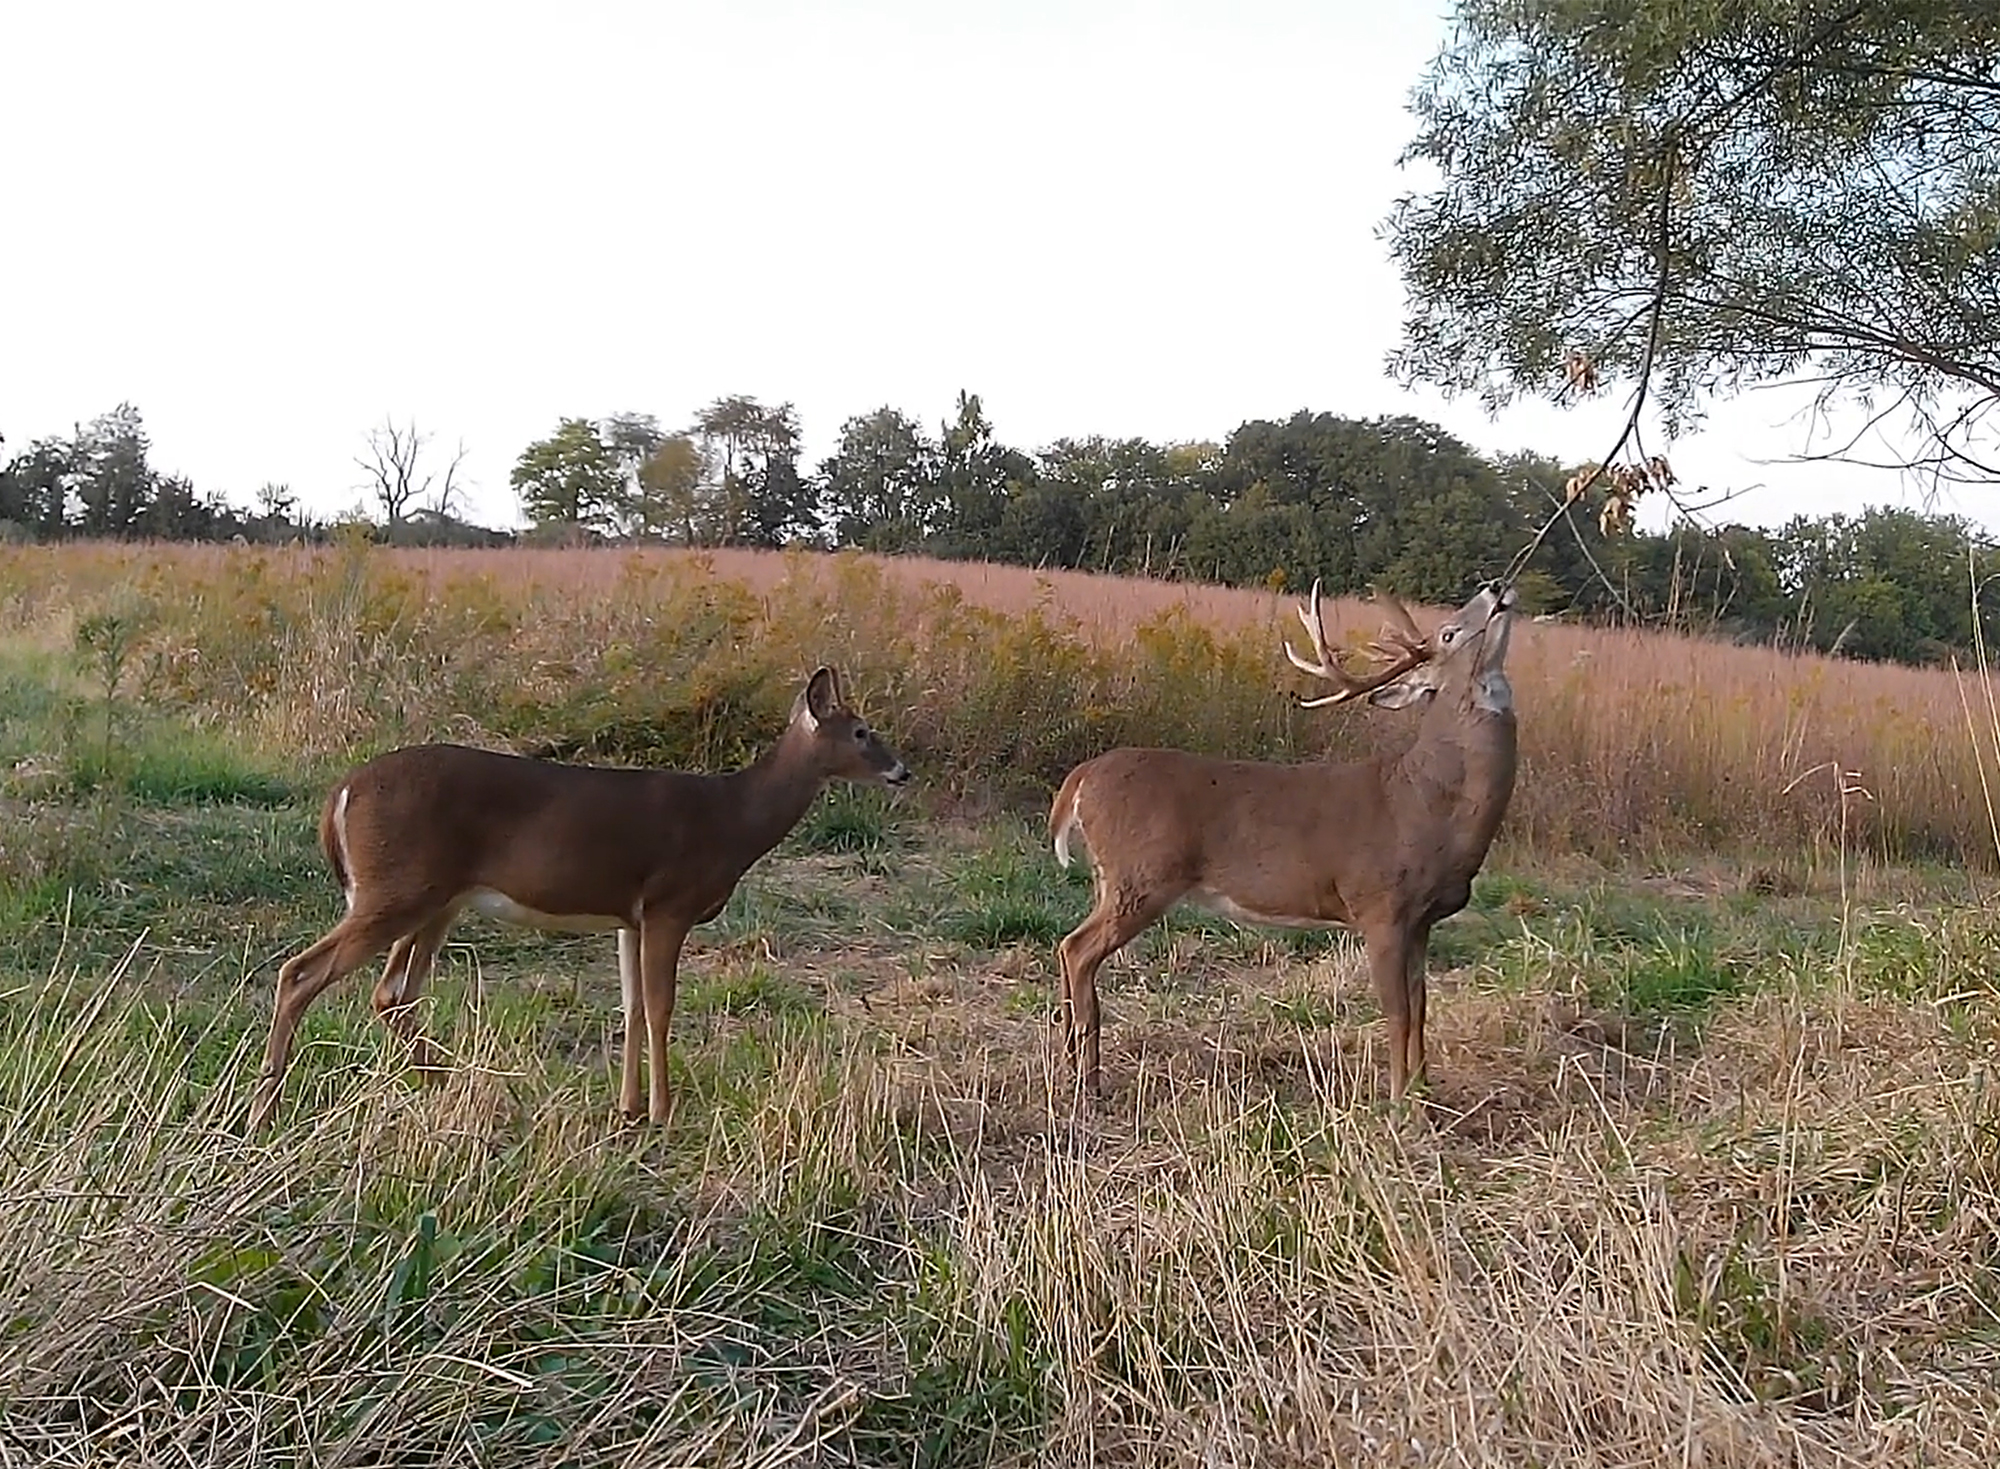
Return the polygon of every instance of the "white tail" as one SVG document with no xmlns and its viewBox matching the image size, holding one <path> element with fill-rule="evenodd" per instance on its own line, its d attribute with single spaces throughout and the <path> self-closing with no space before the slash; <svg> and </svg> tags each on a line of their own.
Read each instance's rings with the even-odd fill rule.
<svg viewBox="0 0 2000 1469">
<path fill-rule="evenodd" d="M 798 694 L 785 732 L 755 764 L 727 775 L 566 765 L 453 745 L 423 745 L 393 751 L 353 769 L 329 794 L 321 818 L 321 844 L 347 899 L 347 913 L 329 933 L 282 966 L 252 1130 L 267 1126 L 279 1096 L 297 1023 L 318 995 L 386 947 L 390 951 L 373 1002 L 384 1023 L 410 1044 L 417 1068 L 434 1071 L 432 1047 L 418 1032 L 413 1010 L 451 923 L 466 908 L 506 922 L 553 931 L 617 931 L 624 1021 L 620 1106 L 630 1118 L 640 1115 L 639 1060 L 643 1032 L 650 1084 L 647 1117 L 661 1123 L 669 1114 L 667 1047 L 681 949 L 690 929 L 718 915 L 747 869 L 790 833 L 830 778 L 901 785 L 910 772 L 847 703 L 834 670 L 821 667 Z"/>
<path fill-rule="evenodd" d="M 1287 927 L 1351 926 L 1361 932 L 1391 1035 L 1391 1094 L 1398 1099 L 1425 1067 L 1426 948 L 1431 926 L 1462 908 L 1510 800 L 1516 769 L 1516 720 L 1504 667 L 1513 601 L 1511 589 L 1486 586 L 1427 638 L 1393 598 L 1383 598 L 1394 622 L 1373 649 L 1385 663 L 1365 678 L 1344 671 L 1327 643 L 1316 583 L 1301 616 L 1312 639 L 1316 662 L 1284 649 L 1292 664 L 1337 685 L 1313 707 L 1360 698 L 1385 708 L 1425 707 L 1416 741 L 1399 760 L 1289 765 L 1218 759 L 1167 749 L 1121 748 L 1072 769 L 1051 805 L 1050 830 L 1057 859 L 1067 864 L 1071 831 L 1082 830 L 1091 853 L 1096 898 L 1090 913 L 1059 945 L 1069 1043 L 1093 1092 L 1101 1087 L 1096 971 L 1105 960 L 1183 899 L 1241 921 Z"/>
<path fill-rule="evenodd" d="M 1052 828 L 1053 851 L 1059 865 L 1066 869 L 1071 865 L 1070 832 L 1078 826 L 1078 811 L 1076 798 L 1072 796 L 1067 811 L 1055 816 Z"/>
</svg>

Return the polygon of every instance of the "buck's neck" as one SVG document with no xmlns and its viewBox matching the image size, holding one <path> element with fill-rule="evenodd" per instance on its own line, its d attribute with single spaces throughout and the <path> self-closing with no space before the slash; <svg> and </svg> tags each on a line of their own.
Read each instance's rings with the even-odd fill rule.
<svg viewBox="0 0 2000 1469">
<path fill-rule="evenodd" d="M 1426 709 L 1417 739 L 1396 764 L 1395 798 L 1400 806 L 1407 803 L 1409 815 L 1422 821 L 1445 815 L 1454 833 L 1454 845 L 1476 860 L 1482 859 L 1505 813 L 1514 784 L 1517 759 L 1516 722 L 1510 697 L 1476 697 L 1467 690 L 1446 690 Z"/>
<path fill-rule="evenodd" d="M 810 736 L 789 725 L 780 738 L 752 764 L 719 778 L 723 791 L 723 805 L 741 866 L 745 868 L 770 851 L 792 831 L 817 797 L 825 781 L 810 750 Z"/>
</svg>

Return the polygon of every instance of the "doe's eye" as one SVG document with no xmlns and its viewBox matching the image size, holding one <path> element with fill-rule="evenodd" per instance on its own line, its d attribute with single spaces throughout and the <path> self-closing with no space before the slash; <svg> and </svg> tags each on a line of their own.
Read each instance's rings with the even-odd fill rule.
<svg viewBox="0 0 2000 1469">
<path fill-rule="evenodd" d="M 859 742 L 865 742 L 869 737 L 869 731 L 866 726 L 857 726 L 854 731 L 854 737 Z"/>
<path fill-rule="evenodd" d="M 1449 644 L 1455 639 L 1457 629 L 1450 627 L 1446 627 L 1440 631 L 1439 637 L 1442 644 Z"/>
</svg>

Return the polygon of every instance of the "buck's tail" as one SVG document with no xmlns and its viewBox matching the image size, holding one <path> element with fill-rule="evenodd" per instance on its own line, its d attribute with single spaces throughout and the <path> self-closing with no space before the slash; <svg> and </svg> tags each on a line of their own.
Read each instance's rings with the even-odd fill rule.
<svg viewBox="0 0 2000 1469">
<path fill-rule="evenodd" d="M 1049 833 L 1055 857 L 1063 868 L 1071 864 L 1070 834 L 1080 828 L 1079 801 L 1085 766 L 1079 766 L 1070 773 L 1055 797 L 1049 817 Z"/>
</svg>

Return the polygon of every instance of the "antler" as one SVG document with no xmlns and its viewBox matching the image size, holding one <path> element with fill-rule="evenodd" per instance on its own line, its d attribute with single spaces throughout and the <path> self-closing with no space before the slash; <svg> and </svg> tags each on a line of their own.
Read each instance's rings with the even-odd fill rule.
<svg viewBox="0 0 2000 1469">
<path fill-rule="evenodd" d="M 1316 578 L 1310 594 L 1310 608 L 1302 604 L 1296 611 L 1311 639 L 1318 662 L 1307 662 L 1292 649 L 1288 639 L 1283 642 L 1288 660 L 1301 671 L 1334 683 L 1337 691 L 1321 698 L 1301 701 L 1301 708 L 1315 708 L 1351 700 L 1383 687 L 1429 659 L 1432 653 L 1428 642 L 1400 602 L 1390 594 L 1378 592 L 1376 598 L 1390 613 L 1395 625 L 1385 628 L 1385 637 L 1370 645 L 1370 653 L 1387 660 L 1385 666 L 1359 679 L 1342 669 L 1328 642 L 1320 605 L 1320 581 Z"/>
<path fill-rule="evenodd" d="M 1402 603 L 1392 594 L 1378 590 L 1374 594 L 1376 601 L 1388 610 L 1395 625 L 1384 630 L 1388 633 L 1388 643 L 1378 642 L 1370 646 L 1377 652 L 1395 655 L 1408 654 L 1419 654 L 1421 658 L 1429 658 L 1429 640 L 1411 617 Z"/>
</svg>

